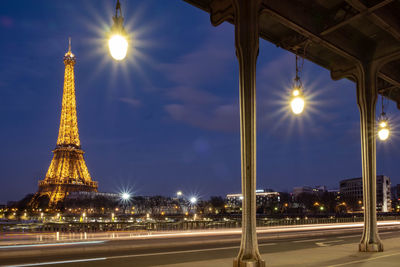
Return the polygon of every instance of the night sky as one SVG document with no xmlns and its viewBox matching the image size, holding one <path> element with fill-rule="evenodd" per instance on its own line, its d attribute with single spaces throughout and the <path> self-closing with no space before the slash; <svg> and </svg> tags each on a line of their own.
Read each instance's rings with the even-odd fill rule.
<svg viewBox="0 0 400 267">
<path fill-rule="evenodd" d="M 107 50 L 105 38 L 115 6 L 115 0 L 28 1 L 0 1 L 0 136 L 1 140 L 0 161 L 0 203 L 20 199 L 26 194 L 36 192 L 38 180 L 43 179 L 52 158 L 51 150 L 55 148 L 59 125 L 64 69 L 63 58 L 68 46 L 68 37 L 72 36 L 72 50 L 77 58 L 75 73 L 79 133 L 87 164 L 93 179 L 99 182 L 99 191 L 112 192 L 129 189 L 138 195 L 172 195 L 179 189 L 187 195 L 195 194 L 203 198 L 215 195 L 240 192 L 240 148 L 238 94 L 238 65 L 235 55 L 233 26 L 225 22 L 217 28 L 211 25 L 208 14 L 180 0 L 121 0 L 126 29 L 133 35 L 127 61 L 117 63 L 112 60 Z M 305 61 L 302 79 L 309 99 L 304 116 L 296 117 L 288 110 L 287 100 L 294 75 L 294 55 L 261 39 L 258 59 L 257 88 L 258 143 L 257 180 L 258 188 L 272 188 L 279 191 L 291 191 L 294 186 L 307 185 L 326 185 L 331 189 L 338 188 L 341 179 L 361 176 L 361 158 L 359 128 L 359 113 L 356 103 L 355 84 L 347 80 L 332 81 L 329 72 L 310 62 Z M 378 173 L 388 175 L 394 184 L 400 183 L 399 142 L 398 134 L 384 144 L 377 142 L 378 160 L 377 165 Z M 386 102 L 388 114 L 393 122 L 399 124 L 399 113 L 394 104 Z"/>
</svg>

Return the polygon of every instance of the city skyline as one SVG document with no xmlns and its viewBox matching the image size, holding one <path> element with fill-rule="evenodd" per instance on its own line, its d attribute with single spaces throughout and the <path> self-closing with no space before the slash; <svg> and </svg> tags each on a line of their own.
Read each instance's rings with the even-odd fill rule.
<svg viewBox="0 0 400 267">
<path fill-rule="evenodd" d="M 72 37 L 74 52 L 79 62 L 76 69 L 77 104 L 81 139 L 86 153 L 88 166 L 101 192 L 115 192 L 125 186 L 141 195 L 170 194 L 179 190 L 206 197 L 240 191 L 240 151 L 237 77 L 238 67 L 235 57 L 232 26 L 226 23 L 217 28 L 209 27 L 209 16 L 190 6 L 179 3 L 165 5 L 165 10 L 152 10 L 150 2 L 145 4 L 135 1 L 124 1 L 127 22 L 138 34 L 137 54 L 121 67 L 107 59 L 102 50 L 101 24 L 96 17 L 110 18 L 111 1 L 102 1 L 96 6 L 91 2 L 80 5 L 78 0 L 55 4 L 48 1 L 39 1 L 34 4 L 28 2 L 22 10 L 16 3 L 0 3 L 0 31 L 4 39 L 0 47 L 5 53 L 0 56 L 0 83 L 2 114 L 0 118 L 3 126 L 0 136 L 4 141 L 1 155 L 2 168 L 0 203 L 21 198 L 36 191 L 38 181 L 44 178 L 57 135 L 61 105 L 63 70 L 62 57 L 66 51 L 68 35 Z M 288 108 L 284 101 L 294 77 L 294 55 L 261 40 L 258 64 L 257 94 L 258 100 L 258 161 L 257 188 L 273 188 L 279 191 L 290 191 L 294 186 L 323 184 L 335 188 L 342 179 L 361 176 L 359 129 L 359 113 L 356 106 L 355 84 L 346 80 L 332 81 L 328 72 L 310 62 L 305 62 L 303 77 L 306 93 L 313 95 L 311 110 L 305 117 L 296 118 L 286 113 Z M 395 135 L 385 144 L 377 143 L 378 174 L 389 175 L 393 184 L 400 183 L 399 167 L 395 160 L 399 140 Z M 388 113 L 395 122 L 399 122 L 395 103 L 390 103 Z M 73 12 L 78 19 L 68 20 L 68 12 Z M 41 12 L 51 13 L 43 20 L 40 16 Z"/>
</svg>

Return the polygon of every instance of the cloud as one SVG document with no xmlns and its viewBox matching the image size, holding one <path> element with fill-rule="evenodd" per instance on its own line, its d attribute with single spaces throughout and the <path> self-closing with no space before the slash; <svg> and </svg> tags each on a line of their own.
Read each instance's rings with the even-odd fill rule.
<svg viewBox="0 0 400 267">
<path fill-rule="evenodd" d="M 126 103 L 136 108 L 138 108 L 142 106 L 142 104 L 140 100 L 133 98 L 122 97 L 117 99 L 120 101 Z"/>
<path fill-rule="evenodd" d="M 221 99 L 221 98 L 204 90 L 194 89 L 196 88 L 182 86 L 178 86 L 178 87 L 168 89 L 167 94 L 167 95 L 170 99 L 179 101 L 184 103 L 196 105 L 204 105 L 215 104 L 222 100 Z"/>
<path fill-rule="evenodd" d="M 220 86 L 219 83 L 224 81 L 226 77 L 231 78 L 232 67 L 236 61 L 233 42 L 233 36 L 231 31 L 214 29 L 210 37 L 192 51 L 179 57 L 175 62 L 161 64 L 158 68 L 172 84 L 164 93 L 169 103 L 164 106 L 164 110 L 172 119 L 194 127 L 212 131 L 235 132 L 239 130 L 239 114 L 237 101 L 230 96 L 221 96 L 224 92 L 215 88 Z"/>
<path fill-rule="evenodd" d="M 182 104 L 169 104 L 164 107 L 166 111 L 174 120 L 184 122 L 192 126 L 208 130 L 227 132 L 237 132 L 239 129 L 239 115 L 238 106 L 235 104 L 227 104 L 215 105 L 210 109 L 202 107 L 197 106 L 193 106 Z"/>
<path fill-rule="evenodd" d="M 236 58 L 234 52 L 233 41 L 231 47 L 226 41 L 230 39 L 227 35 L 227 31 L 214 31 L 209 39 L 208 39 L 200 46 L 193 51 L 182 56 L 175 61 L 177 62 L 160 64 L 159 67 L 160 72 L 165 73 L 167 79 L 178 85 L 185 86 L 197 86 L 206 84 L 216 79 L 220 79 L 221 76 L 228 71 L 228 68 Z"/>
</svg>

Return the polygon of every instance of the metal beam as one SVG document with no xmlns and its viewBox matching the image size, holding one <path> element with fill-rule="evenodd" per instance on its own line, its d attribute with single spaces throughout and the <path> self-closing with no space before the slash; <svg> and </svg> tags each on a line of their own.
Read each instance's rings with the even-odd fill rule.
<svg viewBox="0 0 400 267">
<path fill-rule="evenodd" d="M 378 75 L 378 77 L 382 79 L 387 82 L 396 87 L 399 87 L 400 89 L 400 82 L 397 81 L 385 74 L 381 72 Z"/>
<path fill-rule="evenodd" d="M 391 35 L 396 39 L 400 41 L 400 32 L 395 29 L 383 19 L 379 16 L 373 13 L 369 13 L 369 17 L 373 23 Z M 346 2 L 354 8 L 361 12 L 367 11 L 368 9 L 361 1 L 357 0 L 345 0 Z"/>
<path fill-rule="evenodd" d="M 385 92 L 393 90 L 399 88 L 396 86 L 390 86 L 388 87 L 383 88 L 379 89 L 378 88 L 378 93 L 383 95 Z"/>
<path fill-rule="evenodd" d="M 387 0 L 383 1 L 370 8 L 368 8 L 364 10 L 350 18 L 339 23 L 327 29 L 320 33 L 321 37 L 322 36 L 326 35 L 340 28 L 365 15 L 369 13 L 371 13 L 388 4 L 394 1 L 392 0 Z M 353 8 L 355 8 L 354 5 Z"/>
<path fill-rule="evenodd" d="M 359 62 L 358 58 L 354 55 L 341 48 L 336 45 L 317 35 L 311 32 L 302 26 L 293 21 L 274 10 L 273 10 L 267 5 L 265 0 L 264 0 L 262 8 L 262 13 L 266 13 L 275 19 L 279 22 L 293 30 L 305 36 L 313 42 L 322 45 L 332 51 L 333 51 L 343 57 L 344 57 L 355 63 Z"/>
</svg>

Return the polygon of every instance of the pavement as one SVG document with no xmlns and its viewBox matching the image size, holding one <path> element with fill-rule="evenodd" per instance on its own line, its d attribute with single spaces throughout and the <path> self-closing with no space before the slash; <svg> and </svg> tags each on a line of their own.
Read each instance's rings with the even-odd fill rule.
<svg viewBox="0 0 400 267">
<path fill-rule="evenodd" d="M 311 266 L 319 267 L 323 266 L 332 267 L 337 267 L 341 266 L 346 267 L 375 267 L 379 266 L 386 267 L 396 267 L 400 266 L 400 237 L 395 238 L 384 238 L 385 252 L 358 252 L 358 242 L 354 242 L 345 244 L 337 244 L 329 243 L 324 247 L 310 248 L 295 250 L 275 252 L 268 253 L 263 250 L 262 257 L 265 261 L 267 266 L 291 267 L 296 266 Z M 173 264 L 159 265 L 166 267 L 205 267 L 231 267 L 233 258 L 224 258 L 215 260 L 195 261 Z"/>
<path fill-rule="evenodd" d="M 207 232 L 196 235 L 160 235 L 149 238 L 127 238 L 115 240 L 97 240 L 68 243 L 32 244 L 32 247 L 22 245 L 21 247 L 6 246 L 0 247 L 0 266 L 44 266 L 49 265 L 68 266 L 94 266 L 98 267 L 107 266 L 181 266 L 197 267 L 204 266 L 213 266 L 217 267 L 232 266 L 233 257 L 238 253 L 240 236 L 235 229 L 231 231 L 223 231 Z M 358 244 L 363 229 L 355 223 L 353 227 L 344 227 L 324 225 L 287 227 L 268 229 L 258 234 L 260 252 L 268 266 L 359 266 L 367 267 L 372 266 L 400 266 L 400 226 L 395 224 L 381 225 L 379 231 L 384 244 L 385 251 L 377 253 L 358 252 Z"/>
</svg>

